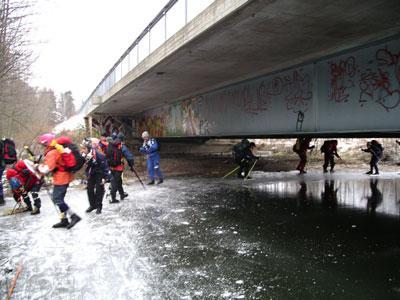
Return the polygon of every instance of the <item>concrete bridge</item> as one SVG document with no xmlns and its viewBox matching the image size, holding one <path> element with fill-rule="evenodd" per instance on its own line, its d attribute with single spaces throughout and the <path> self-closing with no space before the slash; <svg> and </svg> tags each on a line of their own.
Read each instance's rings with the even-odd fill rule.
<svg viewBox="0 0 400 300">
<path fill-rule="evenodd" d="M 159 137 L 237 137 L 241 136 L 288 137 L 299 135 L 330 136 L 397 136 L 400 131 L 400 0 L 388 0 L 216 0 L 195 16 L 189 17 L 190 6 L 198 0 L 176 0 L 169 2 L 101 81 L 82 108 L 89 123 L 93 122 L 95 128 L 125 127 L 125 131 L 138 135 L 145 129 Z M 168 33 L 170 22 L 179 19 L 169 17 L 175 9 L 183 20 L 175 33 Z M 161 40 L 155 41 L 156 32 L 161 32 Z"/>
</svg>

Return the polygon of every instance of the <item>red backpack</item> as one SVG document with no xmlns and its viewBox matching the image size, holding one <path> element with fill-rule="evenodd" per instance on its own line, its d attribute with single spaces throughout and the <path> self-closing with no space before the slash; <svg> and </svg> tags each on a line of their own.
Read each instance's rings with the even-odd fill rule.
<svg viewBox="0 0 400 300">
<path fill-rule="evenodd" d="M 63 169 L 68 172 L 74 173 L 79 171 L 83 166 L 85 162 L 85 161 L 81 154 L 80 153 L 79 149 L 72 141 L 69 137 L 61 137 L 55 140 L 58 142 L 56 143 L 62 145 L 65 149 L 66 147 L 65 152 L 61 153 L 61 157 L 64 164 Z"/>
</svg>

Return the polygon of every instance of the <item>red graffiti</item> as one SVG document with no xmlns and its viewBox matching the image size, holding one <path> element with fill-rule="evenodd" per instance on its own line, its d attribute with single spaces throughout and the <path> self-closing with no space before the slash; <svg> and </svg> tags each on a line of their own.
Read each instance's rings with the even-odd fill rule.
<svg viewBox="0 0 400 300">
<path fill-rule="evenodd" d="M 262 81 L 257 88 L 256 93 L 257 91 L 257 95 L 255 97 L 252 93 L 249 85 L 244 86 L 241 97 L 243 99 L 243 103 L 244 111 L 248 113 L 255 114 L 268 110 L 268 107 L 271 101 L 271 99 L 270 95 L 269 95 L 266 87 L 264 81 Z"/>
<path fill-rule="evenodd" d="M 300 111 L 304 113 L 304 112 L 308 110 L 309 101 L 312 99 L 312 84 L 310 76 L 307 74 L 302 75 L 302 69 L 298 69 L 293 71 L 291 75 L 288 75 L 283 78 L 282 92 L 285 98 L 287 109 L 297 113 Z"/>
<path fill-rule="evenodd" d="M 329 96 L 330 100 L 340 103 L 349 101 L 350 90 L 354 87 L 354 83 L 353 78 L 357 72 L 357 67 L 355 62 L 355 58 L 352 56 L 343 61 L 342 59 L 338 62 L 327 62 L 330 66 L 330 74 L 331 78 L 330 83 L 330 91 Z"/>
<path fill-rule="evenodd" d="M 376 59 L 379 67 L 376 70 L 369 68 L 364 72 L 361 75 L 359 83 L 360 90 L 359 101 L 361 106 L 370 101 L 375 102 L 382 106 L 387 112 L 397 107 L 400 103 L 400 66 L 399 61 L 400 57 L 400 53 L 394 54 L 386 48 L 377 50 L 376 55 Z M 391 74 L 393 74 L 396 79 L 395 81 L 391 80 Z"/>
</svg>

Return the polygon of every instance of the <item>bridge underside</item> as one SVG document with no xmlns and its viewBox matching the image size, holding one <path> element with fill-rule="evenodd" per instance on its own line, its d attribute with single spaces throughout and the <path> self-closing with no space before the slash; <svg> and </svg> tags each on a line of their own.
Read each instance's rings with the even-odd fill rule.
<svg viewBox="0 0 400 300">
<path fill-rule="evenodd" d="M 400 0 L 362 0 L 324 1 L 284 0 L 278 1 L 251 1 L 186 44 L 123 86 L 119 85 L 104 97 L 103 101 L 90 115 L 104 121 L 106 117 L 128 117 L 135 131 L 150 130 L 155 136 L 174 137 L 286 136 L 305 134 L 330 136 L 349 135 L 356 136 L 381 135 L 397 135 L 398 129 L 400 90 L 400 45 L 398 35 L 400 28 Z M 217 1 L 202 14 L 213 14 L 224 1 Z M 176 36 L 185 35 L 185 27 Z M 174 41 L 169 40 L 157 51 Z M 152 59 L 152 54 L 143 63 Z"/>
</svg>

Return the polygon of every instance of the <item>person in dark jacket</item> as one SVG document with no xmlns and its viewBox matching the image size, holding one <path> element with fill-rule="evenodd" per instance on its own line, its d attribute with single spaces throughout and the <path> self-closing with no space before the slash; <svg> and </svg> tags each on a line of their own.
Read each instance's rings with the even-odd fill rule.
<svg viewBox="0 0 400 300">
<path fill-rule="evenodd" d="M 85 158 L 86 162 L 86 169 L 85 173 L 87 178 L 87 191 L 89 203 L 90 207 L 86 210 L 87 214 L 96 209 L 96 214 L 100 214 L 102 210 L 102 203 L 105 191 L 104 188 L 104 184 L 107 182 L 111 182 L 112 177 L 106 158 L 102 153 L 98 147 L 98 142 L 94 139 L 86 138 L 82 144 L 83 148 L 82 150 L 82 154 Z"/>
<path fill-rule="evenodd" d="M 370 167 L 370 171 L 366 172 L 366 174 L 371 175 L 378 175 L 379 173 L 378 164 L 381 159 L 382 159 L 383 155 L 383 151 L 384 149 L 380 143 L 375 140 L 371 140 L 371 141 L 367 143 L 367 148 L 365 149 L 361 149 L 362 151 L 367 152 L 371 154 Z M 373 173 L 373 170 L 375 170 L 375 173 Z"/>
<path fill-rule="evenodd" d="M 235 145 L 233 148 L 233 153 L 235 162 L 237 163 L 239 167 L 237 175 L 238 178 L 242 178 L 243 179 L 247 177 L 250 167 L 251 163 L 255 160 L 260 158 L 256 156 L 252 152 L 255 148 L 255 144 L 254 142 L 250 142 L 246 139 L 243 139 L 240 143 Z"/>
<path fill-rule="evenodd" d="M 340 158 L 340 157 L 337 152 L 337 147 L 338 141 L 336 140 L 329 140 L 324 142 L 324 143 L 321 147 L 321 152 L 324 153 L 324 157 L 323 172 L 326 173 L 328 172 L 328 167 L 330 164 L 330 172 L 333 173 L 334 171 L 335 162 L 334 157 Z"/>
<path fill-rule="evenodd" d="M 312 138 L 307 137 L 305 138 L 297 138 L 296 143 L 293 147 L 293 151 L 297 153 L 300 159 L 300 161 L 296 169 L 299 170 L 299 174 L 303 174 L 306 173 L 305 168 L 307 161 L 307 151 L 316 147 L 314 146 L 310 146 L 310 141 L 311 143 Z"/>
<path fill-rule="evenodd" d="M 111 171 L 113 179 L 111 182 L 111 197 L 112 201 L 109 203 L 119 203 L 119 200 L 116 199 L 116 194 L 118 190 L 121 200 L 125 199 L 128 195 L 123 188 L 122 177 L 125 166 L 125 160 L 126 160 L 131 170 L 133 170 L 134 160 L 134 156 L 123 142 L 124 140 L 124 136 L 121 132 L 120 134 L 113 133 L 112 137 L 112 141 L 109 142 L 107 149 L 107 155 L 106 155 Z"/>
<path fill-rule="evenodd" d="M 104 130 L 101 134 L 100 140 L 98 144 L 98 149 L 104 154 L 102 155 L 106 155 L 107 151 L 108 144 L 107 137 L 108 137 L 106 132 Z"/>
</svg>

